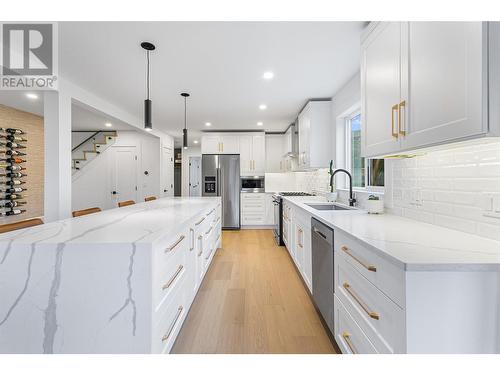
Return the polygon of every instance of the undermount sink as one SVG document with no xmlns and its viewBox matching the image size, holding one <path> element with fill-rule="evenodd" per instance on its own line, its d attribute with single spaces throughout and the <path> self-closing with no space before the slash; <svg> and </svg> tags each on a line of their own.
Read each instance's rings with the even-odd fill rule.
<svg viewBox="0 0 500 375">
<path fill-rule="evenodd" d="M 334 204 L 305 204 L 308 206 L 314 209 L 319 210 L 348 210 L 352 208 L 349 208 L 345 207 Z"/>
</svg>

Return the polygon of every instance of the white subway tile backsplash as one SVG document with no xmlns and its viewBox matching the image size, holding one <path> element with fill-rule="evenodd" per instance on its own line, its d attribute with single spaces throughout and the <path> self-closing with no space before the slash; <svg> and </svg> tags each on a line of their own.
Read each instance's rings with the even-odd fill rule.
<svg viewBox="0 0 500 375">
<path fill-rule="evenodd" d="M 386 191 L 392 193 L 392 205 L 389 209 L 391 213 L 483 236 L 495 239 L 500 239 L 500 218 L 488 217 L 484 215 L 489 196 L 500 195 L 500 139 L 488 143 L 469 145 L 457 145 L 449 149 L 430 151 L 426 154 L 407 159 L 395 159 L 385 165 L 391 169 L 391 173 L 387 173 L 390 178 L 386 183 Z"/>
</svg>

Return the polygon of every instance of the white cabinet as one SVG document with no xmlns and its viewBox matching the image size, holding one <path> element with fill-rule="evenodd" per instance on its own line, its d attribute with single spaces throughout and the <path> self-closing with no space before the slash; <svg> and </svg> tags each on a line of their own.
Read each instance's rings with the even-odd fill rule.
<svg viewBox="0 0 500 375">
<path fill-rule="evenodd" d="M 283 203 L 283 239 L 288 250 L 296 266 L 309 290 L 312 292 L 312 260 L 311 225 L 311 215 L 306 211 L 292 204 L 285 200 Z"/>
<path fill-rule="evenodd" d="M 209 134 L 207 135 L 203 135 L 201 140 L 202 142 L 201 146 L 202 154 L 239 154 L 239 136 L 230 134 Z"/>
<path fill-rule="evenodd" d="M 277 173 L 284 172 L 284 144 L 285 136 L 281 134 L 269 134 L 265 136 L 265 154 L 266 162 L 265 173 Z"/>
<path fill-rule="evenodd" d="M 241 193 L 241 225 L 244 226 L 265 225 L 266 209 L 266 193 Z"/>
<path fill-rule="evenodd" d="M 266 150 L 264 133 L 260 133 L 256 135 L 241 135 L 238 137 L 239 141 L 240 165 L 240 171 L 241 175 L 264 175 L 265 173 Z"/>
<path fill-rule="evenodd" d="M 328 167 L 330 161 L 333 157 L 332 134 L 331 101 L 310 101 L 298 116 L 299 150 L 297 158 L 297 167 L 299 170 Z"/>
<path fill-rule="evenodd" d="M 361 77 L 362 93 L 362 154 L 366 157 L 382 156 L 400 152 L 483 135 L 488 132 L 486 116 L 487 93 L 487 24 L 480 22 L 380 22 L 370 26 L 362 45 Z"/>
</svg>

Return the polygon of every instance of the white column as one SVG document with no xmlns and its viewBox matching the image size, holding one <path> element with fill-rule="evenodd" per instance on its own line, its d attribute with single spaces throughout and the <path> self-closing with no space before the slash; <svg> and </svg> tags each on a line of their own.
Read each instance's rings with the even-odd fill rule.
<svg viewBox="0 0 500 375">
<path fill-rule="evenodd" d="M 71 217 L 71 190 L 72 186 L 71 173 L 71 97 L 63 92 L 46 92 L 44 96 L 44 133 L 45 163 L 44 178 L 45 182 L 44 193 L 44 218 L 45 222 L 49 222 Z"/>
</svg>

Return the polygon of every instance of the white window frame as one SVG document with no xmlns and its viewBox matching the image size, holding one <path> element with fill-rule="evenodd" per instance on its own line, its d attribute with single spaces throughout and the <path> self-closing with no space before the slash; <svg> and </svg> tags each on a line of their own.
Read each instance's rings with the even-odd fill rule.
<svg viewBox="0 0 500 375">
<path fill-rule="evenodd" d="M 351 133 L 352 135 L 351 123 L 351 119 L 361 114 L 361 109 L 360 108 L 350 113 L 344 117 L 344 151 L 345 168 L 350 171 L 352 170 L 351 157 Z M 368 158 L 364 158 L 365 160 L 365 186 L 363 187 L 353 186 L 353 190 L 358 191 L 378 193 L 384 193 L 384 186 L 373 186 L 369 185 L 370 162 Z M 348 182 L 346 177 L 344 187 L 346 190 L 348 187 Z"/>
</svg>

